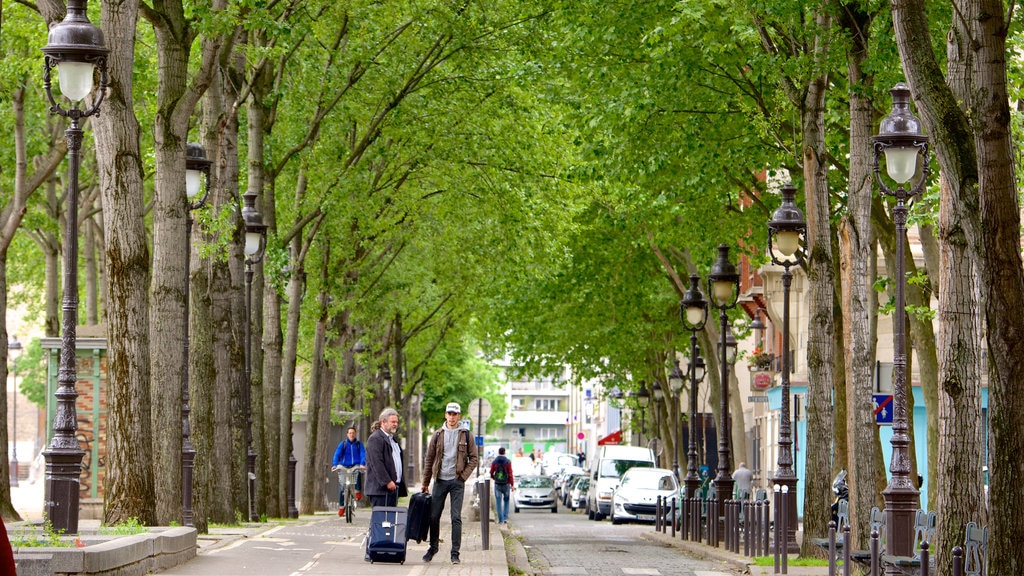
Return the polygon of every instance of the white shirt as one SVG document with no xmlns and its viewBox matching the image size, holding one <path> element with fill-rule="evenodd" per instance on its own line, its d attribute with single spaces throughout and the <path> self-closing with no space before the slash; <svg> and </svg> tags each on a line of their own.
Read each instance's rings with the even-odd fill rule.
<svg viewBox="0 0 1024 576">
<path fill-rule="evenodd" d="M 403 473 L 401 459 L 401 449 L 398 443 L 394 439 L 392 435 L 384 432 L 390 441 L 392 449 L 392 455 L 395 467 L 397 479 L 396 484 L 401 482 Z"/>
</svg>

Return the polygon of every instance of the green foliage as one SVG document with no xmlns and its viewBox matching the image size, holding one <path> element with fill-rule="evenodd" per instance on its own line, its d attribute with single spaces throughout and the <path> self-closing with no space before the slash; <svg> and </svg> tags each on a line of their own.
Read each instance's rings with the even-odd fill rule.
<svg viewBox="0 0 1024 576">
<path fill-rule="evenodd" d="M 132 517 L 117 523 L 111 526 L 103 525 L 98 528 L 98 533 L 102 535 L 108 535 L 123 536 L 132 535 L 148 531 L 148 528 L 142 525 L 137 517 Z"/>
<path fill-rule="evenodd" d="M 33 526 L 26 525 L 10 534 L 10 542 L 13 549 L 28 547 L 75 547 L 74 542 L 64 538 L 64 530 L 54 530 L 51 522 L 47 519 L 43 525 L 41 531 L 37 531 Z"/>
<path fill-rule="evenodd" d="M 24 350 L 17 360 L 17 387 L 27 399 L 42 408 L 46 407 L 47 395 L 47 354 L 41 347 L 40 339 L 35 338 L 27 344 L 23 343 Z M 13 362 L 8 368 L 8 372 L 13 375 Z"/>
</svg>

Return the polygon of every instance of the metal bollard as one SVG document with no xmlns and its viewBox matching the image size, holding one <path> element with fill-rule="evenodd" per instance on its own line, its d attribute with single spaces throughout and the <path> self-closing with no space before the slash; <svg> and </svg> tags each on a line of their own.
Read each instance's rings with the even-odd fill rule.
<svg viewBox="0 0 1024 576">
<path fill-rule="evenodd" d="M 775 521 L 775 537 L 772 543 L 772 547 L 776 550 L 774 551 L 775 563 L 775 574 L 779 574 L 779 566 L 780 564 L 778 556 L 778 535 L 780 518 L 779 520 L 779 504 L 778 502 L 779 496 L 782 492 L 782 487 L 777 484 L 772 489 L 772 494 L 774 495 Z"/>
<path fill-rule="evenodd" d="M 828 576 L 835 576 L 836 568 L 836 523 L 837 522 L 830 520 L 828 526 L 829 526 L 828 539 Z"/>
<path fill-rule="evenodd" d="M 850 527 L 848 524 L 844 526 L 843 533 L 843 546 L 844 564 L 843 569 L 844 576 L 850 576 L 851 564 L 851 546 L 849 546 L 850 538 Z"/>
<path fill-rule="evenodd" d="M 952 555 L 952 576 L 963 576 L 964 570 L 964 552 L 962 547 L 957 546 L 953 548 Z"/>
<path fill-rule="evenodd" d="M 655 530 L 661 533 L 662 529 L 662 496 L 658 495 L 656 499 L 655 518 Z"/>
<path fill-rule="evenodd" d="M 880 542 L 878 529 L 872 530 L 870 540 L 870 576 L 879 576 L 879 555 Z"/>
<path fill-rule="evenodd" d="M 677 516 L 676 512 L 677 508 L 676 496 L 671 499 L 670 517 L 671 523 L 671 534 L 672 538 L 675 538 L 677 525 Z"/>
<path fill-rule="evenodd" d="M 485 478 L 482 482 L 477 482 L 477 489 L 483 491 L 479 495 L 479 500 L 481 527 L 482 547 L 485 551 L 489 550 L 489 524 L 491 483 L 489 478 Z"/>
<path fill-rule="evenodd" d="M 788 548 L 787 537 L 789 524 L 790 520 L 788 516 L 789 505 L 788 504 L 790 496 L 788 485 L 783 485 L 781 489 L 782 495 L 782 526 L 781 531 L 776 529 L 776 546 L 778 549 L 780 542 L 780 533 L 782 550 L 781 554 L 782 574 L 788 574 Z"/>
<path fill-rule="evenodd" d="M 929 576 L 929 543 L 926 541 L 922 541 L 920 549 L 920 576 Z"/>
</svg>

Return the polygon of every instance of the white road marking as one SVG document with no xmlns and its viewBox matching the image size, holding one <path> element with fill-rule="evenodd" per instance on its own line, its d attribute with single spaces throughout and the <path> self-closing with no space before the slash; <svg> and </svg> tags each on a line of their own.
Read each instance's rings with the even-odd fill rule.
<svg viewBox="0 0 1024 576">
<path fill-rule="evenodd" d="M 622 570 L 624 574 L 637 575 L 642 575 L 659 576 L 660 574 L 659 570 L 652 568 L 627 568 L 623 567 Z"/>
</svg>

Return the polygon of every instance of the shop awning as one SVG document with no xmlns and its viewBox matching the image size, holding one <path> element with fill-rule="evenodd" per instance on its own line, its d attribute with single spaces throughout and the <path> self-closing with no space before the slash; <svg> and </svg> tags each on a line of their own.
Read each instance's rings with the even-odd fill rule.
<svg viewBox="0 0 1024 576">
<path fill-rule="evenodd" d="M 599 439 L 597 443 L 599 446 L 604 445 L 616 445 L 621 443 L 622 439 L 622 434 L 621 430 L 617 430 L 604 437 Z"/>
</svg>

